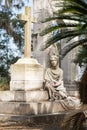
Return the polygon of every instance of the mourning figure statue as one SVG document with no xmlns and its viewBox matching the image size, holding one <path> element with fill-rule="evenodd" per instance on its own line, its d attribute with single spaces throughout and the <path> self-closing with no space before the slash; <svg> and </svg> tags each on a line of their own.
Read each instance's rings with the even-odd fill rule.
<svg viewBox="0 0 87 130">
<path fill-rule="evenodd" d="M 59 60 L 57 56 L 56 55 L 52 55 L 50 58 L 50 68 L 47 69 L 45 75 L 45 87 L 48 91 L 49 95 L 49 99 L 52 100 L 58 99 L 62 99 L 66 98 L 67 95 L 66 90 L 64 86 L 63 79 L 63 71 L 60 67 L 59 69 L 59 61 L 58 63 Z"/>
<path fill-rule="evenodd" d="M 62 102 L 64 107 L 65 106 L 71 108 L 69 109 L 78 108 L 80 105 L 81 107 L 80 99 L 75 98 L 77 97 L 72 97 L 67 94 L 66 89 L 64 86 L 63 79 L 63 71 L 59 66 L 59 57 L 55 55 L 51 55 L 50 58 L 50 67 L 46 69 L 45 76 L 44 81 L 45 79 L 45 88 L 48 92 L 49 98 L 50 101 L 57 100 L 63 100 Z"/>
</svg>

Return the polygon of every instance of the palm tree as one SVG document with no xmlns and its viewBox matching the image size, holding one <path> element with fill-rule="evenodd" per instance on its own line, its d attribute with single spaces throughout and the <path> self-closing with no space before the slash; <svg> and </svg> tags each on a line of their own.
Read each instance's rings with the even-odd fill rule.
<svg viewBox="0 0 87 130">
<path fill-rule="evenodd" d="M 62 0 L 62 3 L 60 0 L 61 5 L 59 4 L 59 0 L 58 1 L 56 4 L 56 9 L 57 7 L 58 9 L 57 11 L 52 14 L 54 15 L 42 21 L 44 24 L 44 22 L 57 21 L 55 22 L 59 23 L 54 26 L 55 25 L 50 25 L 42 31 L 40 35 L 43 36 L 47 34 L 52 33 L 56 31 L 55 35 L 51 35 L 51 37 L 47 40 L 45 44 L 45 48 L 49 47 L 51 44 L 55 44 L 54 43 L 59 41 L 59 40 L 68 38 L 68 41 L 72 41 L 70 44 L 65 46 L 65 49 L 64 47 L 62 51 L 61 49 L 61 56 L 63 57 L 71 50 L 76 47 L 80 45 L 82 45 L 87 42 L 87 3 L 83 0 L 78 0 L 80 1 L 74 0 Z M 79 36 L 79 39 L 77 41 L 73 40 L 71 39 L 73 39 Z M 59 20 L 63 21 L 67 20 L 67 23 L 62 22 L 58 22 Z M 59 7 L 61 6 L 61 8 L 58 8 Z M 61 30 L 63 31 L 60 31 Z"/>
</svg>

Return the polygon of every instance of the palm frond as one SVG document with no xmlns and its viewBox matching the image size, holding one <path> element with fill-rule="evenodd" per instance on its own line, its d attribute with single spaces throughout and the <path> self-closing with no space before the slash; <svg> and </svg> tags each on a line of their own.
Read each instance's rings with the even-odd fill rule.
<svg viewBox="0 0 87 130">
<path fill-rule="evenodd" d="M 70 13 L 85 14 L 87 13 L 87 5 L 86 2 L 84 2 L 80 0 L 79 1 L 63 0 L 63 2 L 61 6 L 61 9 L 58 10 L 59 13 L 64 14 L 64 13 L 69 13 L 70 14 Z M 59 7 L 58 3 L 59 4 L 59 2 L 56 3 L 56 8 L 58 6 Z M 84 4 L 85 3 L 85 4 Z M 85 5 L 85 6 L 84 6 Z"/>
<path fill-rule="evenodd" d="M 81 27 L 80 26 L 80 24 L 72 23 L 65 23 L 67 24 L 63 23 L 59 23 L 58 25 L 53 25 L 55 26 L 51 25 L 49 26 L 40 33 L 41 36 L 45 35 L 54 31 L 61 29 L 68 28 L 69 29 L 70 27 L 70 29 L 74 27 L 75 28 Z"/>
<path fill-rule="evenodd" d="M 69 20 L 70 21 L 71 20 L 72 22 L 72 20 L 76 22 L 80 22 L 87 23 L 87 15 L 83 14 L 82 15 L 80 14 L 75 14 L 77 13 L 73 14 L 68 15 L 70 14 L 62 14 L 62 15 L 57 12 L 54 12 L 53 15 L 55 16 L 51 16 L 48 18 L 46 18 L 40 22 L 44 23 L 52 21 L 63 20 L 61 21 L 65 20 Z"/>
<path fill-rule="evenodd" d="M 47 40 L 42 47 L 43 50 L 56 42 L 56 43 L 60 43 L 58 41 L 62 40 L 63 39 L 67 39 L 67 42 L 70 42 L 69 46 L 66 42 L 66 46 L 62 49 L 61 54 L 63 58 L 69 51 L 70 51 L 74 48 L 82 44 L 86 43 L 87 39 L 86 36 L 87 38 L 87 3 L 85 1 L 81 0 L 77 1 L 79 0 L 55 0 L 53 1 L 57 1 L 56 4 L 56 8 L 58 8 L 56 12 L 53 13 L 53 16 L 49 17 L 42 21 L 43 23 L 48 22 L 56 21 L 58 24 L 54 26 L 55 25 L 51 25 L 43 30 L 40 34 L 42 36 L 46 35 L 47 34 L 51 34 L 49 38 Z M 79 39 L 77 41 L 71 40 L 77 37 L 79 37 Z M 58 22 L 61 21 L 60 23 Z"/>
<path fill-rule="evenodd" d="M 82 33 L 86 35 L 87 34 L 87 30 L 66 30 L 64 31 L 59 33 L 58 31 L 54 36 L 53 36 L 49 38 L 46 42 L 44 46 L 46 47 L 44 48 L 43 47 L 42 45 L 43 50 L 44 49 L 45 49 L 56 42 L 62 39 L 72 37 L 72 35 L 75 39 L 76 36 L 80 36 Z"/>
<path fill-rule="evenodd" d="M 76 41 L 72 43 L 71 42 L 68 46 L 67 44 L 62 50 L 61 48 L 61 58 L 63 58 L 66 54 L 79 45 L 82 45 L 87 42 L 87 39 L 81 39 L 83 40 Z M 80 56 L 80 58 L 81 58 L 81 57 Z"/>
<path fill-rule="evenodd" d="M 87 9 L 87 2 L 84 0 L 78 0 L 80 1 L 76 0 L 53 0 L 56 1 L 55 4 L 56 2 L 55 6 L 58 5 L 56 6 L 60 5 L 58 6 L 62 5 L 62 7 L 66 5 L 76 5 L 84 8 Z M 58 3 L 58 1 L 59 1 L 59 2 Z"/>
<path fill-rule="evenodd" d="M 63 12 L 63 14 L 68 12 L 69 14 L 72 13 L 70 14 L 74 13 L 81 14 L 86 14 L 87 12 L 87 10 L 80 7 L 73 5 L 68 6 L 70 5 L 67 6 L 69 7 L 65 6 L 62 10 L 58 10 L 60 11 L 58 12 L 62 14 Z"/>
<path fill-rule="evenodd" d="M 76 63 L 77 64 L 78 63 L 81 67 L 82 63 L 87 63 L 87 47 L 83 46 L 80 46 L 77 54 L 76 53 L 76 58 L 73 60 L 75 64 Z"/>
</svg>

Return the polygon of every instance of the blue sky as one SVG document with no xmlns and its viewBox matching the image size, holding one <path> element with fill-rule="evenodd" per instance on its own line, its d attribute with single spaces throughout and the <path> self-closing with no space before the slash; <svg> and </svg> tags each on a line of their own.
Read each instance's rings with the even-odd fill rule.
<svg viewBox="0 0 87 130">
<path fill-rule="evenodd" d="M 29 6 L 33 6 L 33 0 L 24 0 L 26 6 L 28 3 Z"/>
<path fill-rule="evenodd" d="M 23 12 L 24 13 L 25 8 L 23 8 L 26 6 L 30 6 L 32 10 L 32 14 L 33 12 L 33 0 L 23 0 L 24 3 L 24 7 L 22 8 L 19 10 L 15 10 L 15 8 L 12 10 L 18 14 L 22 13 Z M 17 2 L 16 1 L 16 3 L 17 3 Z"/>
<path fill-rule="evenodd" d="M 33 6 L 33 0 L 29 0 L 29 5 L 32 6 Z"/>
</svg>

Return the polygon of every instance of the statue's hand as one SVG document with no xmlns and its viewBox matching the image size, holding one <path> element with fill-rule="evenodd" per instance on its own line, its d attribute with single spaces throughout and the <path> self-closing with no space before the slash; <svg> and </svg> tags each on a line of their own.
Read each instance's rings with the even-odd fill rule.
<svg viewBox="0 0 87 130">
<path fill-rule="evenodd" d="M 58 85 L 58 82 L 53 82 L 52 86 L 53 84 L 53 87 L 58 87 L 59 83 Z"/>
</svg>

